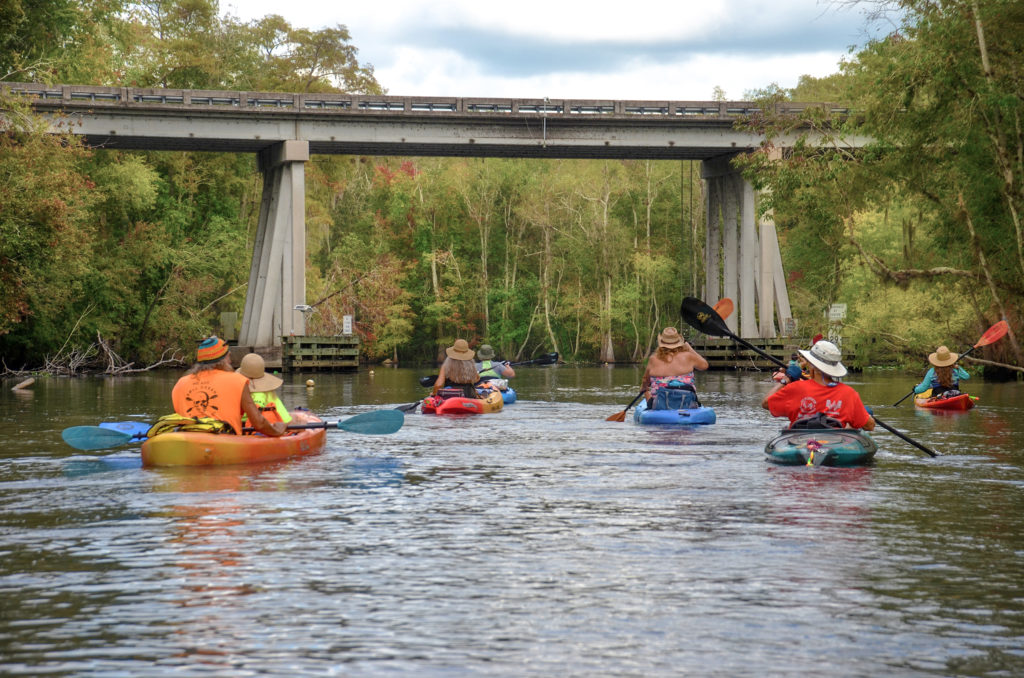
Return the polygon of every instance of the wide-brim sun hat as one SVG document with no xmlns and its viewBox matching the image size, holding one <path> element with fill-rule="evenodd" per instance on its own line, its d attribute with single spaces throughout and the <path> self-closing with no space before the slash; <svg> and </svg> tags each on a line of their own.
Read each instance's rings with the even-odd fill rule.
<svg viewBox="0 0 1024 678">
<path fill-rule="evenodd" d="M 445 352 L 448 357 L 459 360 L 469 360 L 473 359 L 475 355 L 474 351 L 470 349 L 467 341 L 463 339 L 457 339 L 452 346 L 445 349 Z"/>
<path fill-rule="evenodd" d="M 930 363 L 934 366 L 939 367 L 943 367 L 952 365 L 957 362 L 960 356 L 956 353 L 949 350 L 946 346 L 942 345 L 934 352 L 930 354 L 928 358 Z"/>
<path fill-rule="evenodd" d="M 847 374 L 847 370 L 841 362 L 841 352 L 832 342 L 822 340 L 815 343 L 810 350 L 802 350 L 798 351 L 810 364 L 826 375 L 838 378 Z"/>
<path fill-rule="evenodd" d="M 495 354 L 493 347 L 487 344 L 483 344 L 477 349 L 476 354 L 481 360 L 489 360 L 494 358 Z"/>
<path fill-rule="evenodd" d="M 223 340 L 215 336 L 211 336 L 201 341 L 197 349 L 197 362 L 204 363 L 212 363 L 220 361 L 229 352 L 228 344 Z"/>
<path fill-rule="evenodd" d="M 671 348 L 681 347 L 685 342 L 682 336 L 675 327 L 667 327 L 658 335 L 658 347 Z"/>
<path fill-rule="evenodd" d="M 254 392 L 261 392 L 272 391 L 280 387 L 283 383 L 282 379 L 274 375 L 265 372 L 265 360 L 258 354 L 254 353 L 250 353 L 243 357 L 240 366 L 236 371 L 249 379 L 250 390 Z"/>
</svg>

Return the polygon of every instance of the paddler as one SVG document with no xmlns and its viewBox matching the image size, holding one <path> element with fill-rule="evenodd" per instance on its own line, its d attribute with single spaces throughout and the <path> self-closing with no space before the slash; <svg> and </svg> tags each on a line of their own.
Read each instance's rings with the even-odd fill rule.
<svg viewBox="0 0 1024 678">
<path fill-rule="evenodd" d="M 436 395 L 444 387 L 461 389 L 465 398 L 479 398 L 475 385 L 480 379 L 474 360 L 475 352 L 469 348 L 468 342 L 464 339 L 457 339 L 452 346 L 445 349 L 446 358 L 441 367 L 437 378 L 432 388 L 432 395 Z"/>
<path fill-rule="evenodd" d="M 228 423 L 236 434 L 241 434 L 243 428 L 242 419 L 243 413 L 250 424 L 257 432 L 270 436 L 279 436 L 287 432 L 284 422 L 270 422 L 263 415 L 250 394 L 249 379 L 233 370 L 227 342 L 215 336 L 211 336 L 200 343 L 197 351 L 196 362 L 185 376 L 179 378 L 172 391 L 172 400 L 175 412 L 181 416 L 216 419 Z"/>
<path fill-rule="evenodd" d="M 822 416 L 836 420 L 841 427 L 850 427 L 870 431 L 875 429 L 875 421 L 863 404 L 859 394 L 851 387 L 838 381 L 848 372 L 841 362 L 841 352 L 832 342 L 818 341 L 808 350 L 798 350 L 805 361 L 809 371 L 809 378 L 791 380 L 782 369 L 773 377 L 777 382 L 762 401 L 762 407 L 778 417 L 784 416 L 790 418 L 790 428 L 795 427 L 798 421 L 810 419 L 820 422 Z"/>
<path fill-rule="evenodd" d="M 483 344 L 476 350 L 476 357 L 480 359 L 475 365 L 481 381 L 487 382 L 494 380 L 500 390 L 507 390 L 507 380 L 515 377 L 515 371 L 507 361 L 494 361 L 495 353 L 493 347 L 487 344 Z"/>
<path fill-rule="evenodd" d="M 930 397 L 938 397 L 950 391 L 959 394 L 959 380 L 965 380 L 970 378 L 970 374 L 965 370 L 956 364 L 960 357 L 958 353 L 952 352 L 943 344 L 934 352 L 928 355 L 930 366 L 921 383 L 914 387 L 914 393 L 919 394 L 931 389 Z"/>
<path fill-rule="evenodd" d="M 658 335 L 658 348 L 649 356 L 642 380 L 641 387 L 647 391 L 648 407 L 656 410 L 655 400 L 659 391 L 666 388 L 681 388 L 687 391 L 680 404 L 666 409 L 685 409 L 695 407 L 697 401 L 695 389 L 694 370 L 708 370 L 708 363 L 682 336 L 675 327 L 667 327 Z M 670 386 L 672 382 L 678 382 L 680 387 Z"/>
<path fill-rule="evenodd" d="M 284 383 L 282 379 L 265 371 L 265 362 L 262 356 L 256 353 L 249 353 L 242 358 L 240 366 L 236 371 L 248 379 L 248 387 L 253 400 L 260 410 L 269 421 L 290 423 L 292 419 L 290 412 L 275 391 Z"/>
</svg>

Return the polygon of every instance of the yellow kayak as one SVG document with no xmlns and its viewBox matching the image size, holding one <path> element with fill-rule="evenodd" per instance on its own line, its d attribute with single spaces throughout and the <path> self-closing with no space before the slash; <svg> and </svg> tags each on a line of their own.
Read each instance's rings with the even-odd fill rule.
<svg viewBox="0 0 1024 678">
<path fill-rule="evenodd" d="M 314 454 L 321 452 L 325 444 L 326 428 L 313 428 L 290 431 L 282 437 L 270 437 L 257 434 L 234 435 L 199 432 L 165 432 L 148 439 L 142 444 L 141 455 L 143 466 L 202 466 L 258 463 Z M 322 421 L 308 411 L 298 410 L 292 412 L 293 419 L 290 425 L 316 423 Z"/>
</svg>

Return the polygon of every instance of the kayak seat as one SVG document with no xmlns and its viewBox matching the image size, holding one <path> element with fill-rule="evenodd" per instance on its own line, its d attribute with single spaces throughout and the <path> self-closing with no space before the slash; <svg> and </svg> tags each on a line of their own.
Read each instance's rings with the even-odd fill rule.
<svg viewBox="0 0 1024 678">
<path fill-rule="evenodd" d="M 826 429 L 833 428 L 840 429 L 844 426 L 838 419 L 828 416 L 823 413 L 815 413 L 814 415 L 802 418 L 797 420 L 791 424 L 790 430 L 814 429 Z"/>
</svg>

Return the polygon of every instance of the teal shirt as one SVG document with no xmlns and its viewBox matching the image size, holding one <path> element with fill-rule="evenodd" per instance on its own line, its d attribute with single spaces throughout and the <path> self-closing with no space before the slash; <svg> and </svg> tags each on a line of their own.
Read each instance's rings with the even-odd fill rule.
<svg viewBox="0 0 1024 678">
<path fill-rule="evenodd" d="M 935 381 L 935 371 L 934 367 L 930 367 L 928 371 L 925 375 L 921 383 L 914 387 L 914 393 L 918 394 L 933 388 L 933 381 Z M 966 380 L 971 377 L 964 369 L 959 366 L 954 366 L 952 373 L 953 381 L 953 387 L 957 386 L 959 380 Z"/>
</svg>

